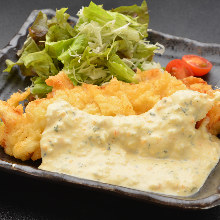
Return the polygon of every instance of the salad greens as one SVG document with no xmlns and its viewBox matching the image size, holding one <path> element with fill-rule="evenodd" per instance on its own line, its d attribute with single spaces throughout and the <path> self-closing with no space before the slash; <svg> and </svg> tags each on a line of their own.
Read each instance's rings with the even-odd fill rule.
<svg viewBox="0 0 220 220">
<path fill-rule="evenodd" d="M 99 85 L 109 81 L 114 76 L 123 81 L 131 83 L 135 81 L 135 71 L 137 68 L 142 69 L 148 69 L 156 64 L 152 61 L 154 54 L 158 47 L 146 41 L 149 17 L 145 0 L 140 7 L 136 5 L 119 7 L 110 11 L 105 9 L 101 6 L 91 2 L 88 7 L 83 7 L 77 14 L 79 18 L 77 23 L 73 28 L 68 21 L 70 15 L 66 13 L 67 7 L 56 11 L 56 16 L 49 20 L 46 15 L 40 12 L 32 26 L 29 29 L 29 34 L 22 48 L 18 53 L 19 59 L 15 63 L 9 60 L 6 61 L 7 67 L 5 71 L 9 73 L 14 65 L 19 65 L 24 76 L 33 76 L 31 91 L 33 95 L 43 96 L 52 90 L 52 87 L 46 85 L 45 80 L 50 76 L 55 75 L 62 70 L 69 76 L 74 85 L 79 85 L 82 83 L 87 83 Z"/>
</svg>

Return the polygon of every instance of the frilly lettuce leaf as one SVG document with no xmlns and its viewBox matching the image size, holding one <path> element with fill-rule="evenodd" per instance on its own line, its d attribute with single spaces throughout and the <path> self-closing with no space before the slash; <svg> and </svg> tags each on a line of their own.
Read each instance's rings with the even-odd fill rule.
<svg viewBox="0 0 220 220">
<path fill-rule="evenodd" d="M 67 50 L 63 50 L 65 51 L 57 58 L 65 65 L 63 66 L 68 66 L 68 64 L 72 61 L 70 60 L 75 58 L 75 56 L 78 56 L 83 53 L 88 44 L 88 39 L 87 41 L 86 35 L 80 35 L 72 39 L 73 41 L 72 40 L 71 44 Z"/>
<path fill-rule="evenodd" d="M 66 29 L 62 29 L 58 24 L 54 24 L 54 25 L 50 27 L 46 36 L 46 40 L 47 44 L 49 42 L 57 42 L 62 40 L 66 40 L 71 38 L 71 36 L 67 30 Z"/>
<path fill-rule="evenodd" d="M 66 51 L 74 41 L 74 38 L 69 38 L 71 39 L 56 41 L 58 42 L 46 42 L 45 44 L 45 48 L 49 56 L 53 58 L 57 58 L 58 57 Z"/>
<path fill-rule="evenodd" d="M 33 83 L 31 87 L 31 92 L 33 95 L 37 95 L 38 97 L 42 97 L 47 96 L 45 95 L 52 91 L 52 87 L 47 85 L 45 82 L 44 78 L 38 77 L 33 77 L 32 80 Z"/>
<path fill-rule="evenodd" d="M 113 76 L 117 77 L 118 79 L 126 82 L 130 82 L 130 83 L 135 81 L 134 78 L 135 72 L 128 67 L 120 58 L 118 55 L 115 54 L 111 56 L 107 63 L 108 68 Z"/>
<path fill-rule="evenodd" d="M 29 29 L 29 34 L 32 39 L 38 44 L 42 44 L 43 42 L 41 41 L 45 41 L 45 38 L 48 31 L 47 18 L 47 16 L 40 11 L 33 24 Z"/>
<path fill-rule="evenodd" d="M 45 79 L 46 79 L 51 75 L 55 75 L 59 72 L 58 71 L 55 66 L 51 57 L 43 50 L 44 51 L 34 52 L 36 53 L 31 53 L 23 57 L 22 59 L 26 68 L 30 68 L 31 67 L 36 74 L 37 75 Z"/>
<path fill-rule="evenodd" d="M 19 64 L 18 62 L 14 62 L 8 59 L 6 59 L 6 62 L 5 60 L 7 68 L 2 72 L 11 72 L 12 68 L 16 65 L 22 65 L 22 63 Z"/>
<path fill-rule="evenodd" d="M 57 22 L 57 23 L 62 29 L 67 30 L 69 34 L 73 37 L 76 36 L 77 33 L 71 25 L 69 24 L 68 19 L 70 15 L 66 13 L 65 13 L 68 8 L 63 8 L 59 10 L 56 10 L 56 17 L 55 15 Z"/>
<path fill-rule="evenodd" d="M 137 23 L 138 22 L 142 24 L 148 25 L 149 21 L 149 17 L 147 5 L 146 1 L 144 0 L 141 5 L 141 6 L 134 5 L 130 6 L 121 6 L 117 8 L 111 10 L 114 12 L 122 13 L 122 14 L 131 16 L 132 17 L 137 19 Z"/>
<path fill-rule="evenodd" d="M 6 72 L 11 72 L 11 69 L 16 65 L 20 66 L 22 70 L 22 74 L 26 76 L 32 76 L 36 74 L 34 73 L 33 73 L 31 68 L 25 67 L 23 59 L 29 54 L 32 53 L 39 52 L 40 50 L 38 46 L 35 42 L 30 36 L 25 42 L 21 50 L 17 53 L 20 54 L 20 57 L 18 61 L 16 62 L 14 62 L 10 60 L 6 60 L 6 62 L 7 68 L 3 71 Z"/>
<path fill-rule="evenodd" d="M 27 54 L 36 52 L 40 51 L 40 48 L 39 47 L 34 40 L 30 37 L 28 37 L 23 46 L 21 50 L 18 51 L 17 55 L 20 56 L 20 60 L 22 60 L 22 57 L 26 56 Z"/>
<path fill-rule="evenodd" d="M 152 61 L 154 54 L 154 52 L 157 48 L 157 46 L 150 44 L 146 42 L 140 42 L 136 44 L 136 47 L 134 51 L 133 57 L 136 58 L 140 59 L 144 57 L 147 61 Z"/>
</svg>

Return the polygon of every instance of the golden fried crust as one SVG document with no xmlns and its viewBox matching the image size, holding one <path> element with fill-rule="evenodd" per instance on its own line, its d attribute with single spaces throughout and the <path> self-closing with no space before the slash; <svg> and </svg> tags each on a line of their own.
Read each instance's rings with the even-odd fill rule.
<svg viewBox="0 0 220 220">
<path fill-rule="evenodd" d="M 73 84 L 65 72 L 62 71 L 60 72 L 56 75 L 55 76 L 51 76 L 45 81 L 47 85 L 51 86 L 53 87 L 53 91 L 63 89 L 70 89 L 74 88 L 74 85 Z"/>
<path fill-rule="evenodd" d="M 189 89 L 203 93 L 205 93 L 212 97 L 214 97 L 214 93 L 217 91 L 220 91 L 220 90 L 213 90 L 211 86 L 207 84 L 207 82 L 200 78 L 198 78 L 190 76 L 191 77 L 189 77 L 182 79 L 183 82 Z M 209 122 L 207 126 L 208 130 L 214 135 L 216 135 L 220 133 L 220 101 L 216 101 L 212 109 L 208 112 L 207 117 L 209 117 Z M 201 124 L 201 123 L 202 122 L 198 123 Z"/>
<path fill-rule="evenodd" d="M 18 94 L 11 97 L 10 101 L 6 102 L 0 101 L 0 118 L 3 120 L 4 124 L 0 129 L 1 133 L 0 138 L 0 143 L 4 148 L 6 153 L 22 160 L 26 160 L 30 159 L 35 160 L 41 158 L 40 147 L 40 143 L 41 135 L 46 125 L 46 113 L 48 105 L 52 103 L 56 100 L 64 100 L 68 102 L 72 105 L 91 114 L 102 115 L 107 115 L 114 116 L 119 114 L 124 115 L 140 114 L 145 112 L 152 108 L 161 98 L 169 96 L 178 90 L 183 90 L 187 88 L 182 81 L 178 80 L 166 72 L 162 73 L 158 70 L 150 70 L 138 74 L 141 83 L 135 84 L 126 83 L 113 79 L 107 84 L 103 86 L 84 84 L 81 86 L 69 86 L 67 90 L 66 85 L 70 83 L 70 82 L 67 76 L 62 72 L 55 76 L 49 78 L 46 82 L 50 85 L 54 85 L 53 92 L 49 94 L 47 98 L 34 100 L 26 106 L 25 113 L 23 111 L 23 107 L 17 104 L 27 97 L 29 93 Z"/>
<path fill-rule="evenodd" d="M 21 93 L 18 92 L 11 95 L 10 99 L 7 100 L 7 103 L 10 105 L 15 107 L 19 105 L 19 102 L 24 101 L 30 94 L 30 89 L 27 89 L 25 92 Z"/>
<path fill-rule="evenodd" d="M 5 147 L 5 151 L 10 155 L 13 155 L 12 148 L 12 146 L 10 142 L 11 140 L 13 143 L 13 136 L 12 139 L 9 138 L 12 131 L 12 134 L 15 128 L 16 128 L 16 124 L 19 123 L 21 123 L 21 120 L 23 112 L 23 107 L 20 105 L 16 107 L 14 107 L 10 105 L 6 102 L 2 101 L 0 101 L 0 117 L 2 120 L 4 124 L 4 126 L 1 126 L 1 132 L 3 132 L 3 134 L 1 134 L 1 141 L 0 139 L 1 146 Z"/>
<path fill-rule="evenodd" d="M 41 158 L 41 150 L 39 146 L 34 152 L 32 156 L 31 157 L 32 160 L 34 161 Z"/>
<path fill-rule="evenodd" d="M 209 116 L 209 122 L 207 126 L 209 131 L 214 135 L 220 134 L 220 101 L 219 101 L 217 102 L 216 102 L 212 109 L 211 109 L 207 115 L 208 118 Z"/>
<path fill-rule="evenodd" d="M 213 93 L 214 91 L 211 86 L 212 85 L 208 85 L 207 82 L 200 78 L 196 78 L 196 77 L 191 76 L 183 79 L 182 80 L 182 81 L 189 89 L 203 93 L 205 93 L 213 97 Z"/>
</svg>

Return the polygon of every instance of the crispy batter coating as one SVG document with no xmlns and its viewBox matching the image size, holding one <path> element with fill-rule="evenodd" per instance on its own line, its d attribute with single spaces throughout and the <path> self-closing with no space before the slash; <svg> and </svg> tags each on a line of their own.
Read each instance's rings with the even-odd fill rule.
<svg viewBox="0 0 220 220">
<path fill-rule="evenodd" d="M 73 83 L 71 81 L 65 72 L 61 71 L 60 73 L 54 76 L 50 76 L 46 81 L 47 85 L 51 86 L 53 87 L 53 91 L 61 89 L 73 89 L 74 87 Z"/>
<path fill-rule="evenodd" d="M 207 126 L 208 130 L 214 135 L 216 135 L 220 134 L 220 101 L 217 101 L 211 110 L 208 112 L 207 117 L 209 117 L 210 120 Z"/>
<path fill-rule="evenodd" d="M 41 158 L 40 143 L 41 135 L 46 125 L 46 113 L 48 105 L 59 99 L 65 100 L 73 106 L 92 114 L 103 115 L 109 115 L 114 116 L 119 114 L 124 115 L 140 114 L 145 112 L 152 108 L 159 100 L 172 94 L 178 90 L 188 89 L 182 81 L 178 80 L 166 72 L 162 73 L 157 69 L 138 73 L 140 84 L 132 84 L 126 83 L 113 79 L 107 84 L 103 86 L 99 86 L 87 84 L 83 84 L 82 86 L 73 86 L 71 82 L 64 72 L 61 72 L 57 75 L 46 80 L 46 84 L 53 86 L 53 91 L 49 94 L 47 98 L 42 99 L 38 99 L 29 103 L 23 113 L 23 106 L 18 104 L 29 96 L 29 90 L 22 94 L 18 93 L 13 94 L 7 102 L 0 101 L 0 117 L 4 123 L 0 128 L 0 144 L 3 146 L 6 153 L 22 160 L 26 160 L 30 159 L 35 160 Z M 211 115 L 216 113 L 214 111 Z"/>
<path fill-rule="evenodd" d="M 207 84 L 207 82 L 200 78 L 198 78 L 190 76 L 191 77 L 189 77 L 182 79 L 183 82 L 189 89 L 203 93 L 205 93 L 212 97 L 214 96 L 214 92 L 216 91 L 220 91 L 219 89 L 215 90 L 213 90 L 211 86 Z M 214 135 L 216 135 L 220 133 L 220 101 L 216 101 L 212 109 L 208 112 L 207 117 L 209 117 L 209 122 L 207 126 L 208 130 Z M 202 121 L 198 124 L 200 125 L 202 122 Z"/>
<path fill-rule="evenodd" d="M 69 79 L 67 80 L 66 74 L 62 72 L 55 77 L 50 77 L 45 81 L 49 86 L 57 85 L 57 79 L 59 79 L 59 86 L 54 86 L 52 93 L 48 94 L 48 98 L 56 96 L 64 97 L 69 95 L 69 102 L 80 109 L 89 109 L 92 105 L 94 109 L 95 108 L 99 108 L 99 113 L 95 110 L 98 114 L 105 115 L 111 115 L 113 116 L 118 114 L 127 115 L 136 114 L 140 114 L 145 112 L 152 108 L 156 102 L 158 102 L 161 98 L 169 96 L 178 90 L 186 89 L 186 86 L 179 80 L 171 76 L 168 72 L 162 73 L 157 69 L 148 71 L 138 72 L 139 84 L 133 84 L 125 83 L 116 79 L 112 79 L 110 83 L 106 85 L 101 87 L 89 84 L 84 84 L 81 86 L 76 86 L 74 87 Z M 66 92 L 66 87 L 71 87 L 71 85 L 74 89 Z M 62 86 L 60 82 L 64 82 Z"/>
<path fill-rule="evenodd" d="M 211 96 L 213 96 L 213 94 L 214 90 L 212 89 L 211 85 L 208 85 L 207 82 L 200 78 L 198 78 L 190 76 L 191 77 L 189 77 L 182 79 L 183 82 L 189 89 L 203 93 L 205 93 Z"/>
</svg>

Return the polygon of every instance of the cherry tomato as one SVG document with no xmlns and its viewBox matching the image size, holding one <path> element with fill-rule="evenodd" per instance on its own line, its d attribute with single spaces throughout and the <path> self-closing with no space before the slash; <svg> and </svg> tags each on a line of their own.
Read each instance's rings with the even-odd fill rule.
<svg viewBox="0 0 220 220">
<path fill-rule="evenodd" d="M 184 55 L 182 58 L 182 60 L 188 64 L 192 70 L 194 74 L 194 76 L 202 76 L 208 73 L 212 68 L 212 64 L 206 59 L 202 57 L 195 55 Z"/>
<path fill-rule="evenodd" d="M 178 79 L 182 79 L 187 77 L 195 75 L 193 73 L 193 72 L 189 66 L 182 60 L 178 59 L 173 59 L 175 60 L 170 61 L 167 65 L 165 70 Z"/>
</svg>

